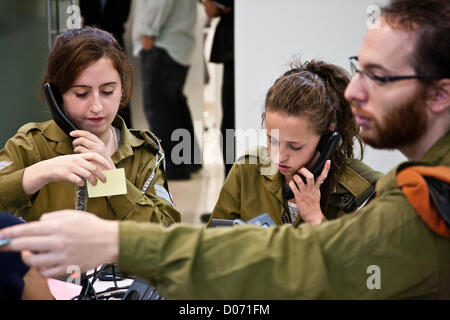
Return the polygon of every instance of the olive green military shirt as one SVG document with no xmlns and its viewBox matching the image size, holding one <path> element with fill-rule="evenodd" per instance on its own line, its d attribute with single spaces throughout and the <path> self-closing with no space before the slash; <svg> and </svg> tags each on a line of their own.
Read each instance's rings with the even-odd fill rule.
<svg viewBox="0 0 450 320">
<path fill-rule="evenodd" d="M 106 197 L 90 198 L 87 201 L 86 211 L 93 213 L 105 219 L 123 220 L 128 219 L 144 221 L 160 222 L 167 225 L 180 221 L 180 213 L 175 209 L 167 187 L 162 161 L 156 166 L 157 161 L 161 159 L 163 153 L 157 138 L 148 131 L 128 130 L 121 117 L 117 117 L 112 124 L 121 130 L 120 146 L 111 157 L 117 168 L 124 168 L 126 179 L 127 194 Z M 17 134 L 7 141 L 4 148 L 0 152 L 0 210 L 11 212 L 29 221 L 38 220 L 42 214 L 56 210 L 76 208 L 76 191 L 79 187 L 74 184 L 66 181 L 49 183 L 32 196 L 28 196 L 23 189 L 22 178 L 25 168 L 38 162 L 56 157 L 73 153 L 72 141 L 52 120 L 41 123 L 30 123 L 23 126 L 18 130 Z M 140 191 L 150 177 L 151 182 L 145 192 Z"/>
<path fill-rule="evenodd" d="M 411 206 L 398 186 L 395 179 L 397 167 L 377 182 L 377 198 L 356 213 L 315 226 L 303 223 L 296 229 L 289 225 L 266 228 L 250 225 L 208 229 L 182 225 L 175 225 L 168 228 L 148 223 L 123 222 L 119 223 L 120 233 L 119 267 L 122 271 L 135 274 L 150 281 L 163 296 L 169 299 L 373 299 L 400 298 L 450 298 L 450 239 L 435 234 L 421 219 Z M 432 146 L 419 163 L 426 165 L 442 165 L 450 167 L 450 132 Z"/>
<path fill-rule="evenodd" d="M 213 218 L 224 219 L 240 219 L 247 221 L 263 213 L 268 213 L 274 222 L 279 225 L 290 221 L 295 226 L 303 222 L 300 214 L 295 221 L 291 221 L 286 202 L 282 194 L 282 187 L 285 182 L 284 177 L 270 159 L 267 148 L 260 147 L 249 151 L 234 164 L 225 181 L 208 224 L 209 227 Z M 337 181 L 329 198 L 328 204 L 323 213 L 327 220 L 331 220 L 353 212 L 362 204 L 355 204 L 353 208 L 345 212 L 343 208 L 350 201 L 361 195 L 365 201 L 364 194 L 369 188 L 374 191 L 374 186 L 377 180 L 381 177 L 382 173 L 374 170 L 359 160 L 353 159 L 347 159 L 347 166 Z"/>
</svg>

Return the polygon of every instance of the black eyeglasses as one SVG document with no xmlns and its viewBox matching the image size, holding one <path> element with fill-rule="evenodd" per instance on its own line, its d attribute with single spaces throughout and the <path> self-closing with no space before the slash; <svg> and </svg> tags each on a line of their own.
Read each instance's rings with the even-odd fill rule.
<svg viewBox="0 0 450 320">
<path fill-rule="evenodd" d="M 385 84 L 385 83 L 397 81 L 401 80 L 414 79 L 440 79 L 443 77 L 432 75 L 418 75 L 396 76 L 377 76 L 371 73 L 360 70 L 358 58 L 357 56 L 349 56 L 350 64 L 350 68 L 353 77 L 357 73 L 359 73 L 361 77 L 366 77 L 374 81 Z"/>
</svg>

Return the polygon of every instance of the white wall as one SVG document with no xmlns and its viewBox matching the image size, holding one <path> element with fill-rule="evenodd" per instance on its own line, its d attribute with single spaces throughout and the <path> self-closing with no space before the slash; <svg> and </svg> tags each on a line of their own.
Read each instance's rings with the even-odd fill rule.
<svg viewBox="0 0 450 320">
<path fill-rule="evenodd" d="M 236 127 L 244 130 L 260 128 L 265 95 L 268 89 L 273 83 L 287 68 L 289 62 L 294 56 L 298 56 L 305 60 L 313 58 L 319 58 L 349 69 L 348 57 L 357 54 L 366 30 L 367 8 L 373 4 L 383 3 L 386 1 L 354 0 L 245 0 L 236 2 L 235 15 L 236 95 Z M 396 164 L 406 159 L 399 151 L 381 151 L 366 147 L 365 162 L 375 169 L 386 172 Z M 243 136 L 237 135 L 237 154 L 242 154 L 249 145 Z M 258 144 L 265 144 L 265 140 L 259 140 Z"/>
</svg>

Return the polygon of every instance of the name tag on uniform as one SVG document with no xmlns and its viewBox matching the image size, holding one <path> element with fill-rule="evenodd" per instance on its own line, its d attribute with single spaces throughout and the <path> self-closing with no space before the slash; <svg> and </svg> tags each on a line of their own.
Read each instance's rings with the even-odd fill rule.
<svg viewBox="0 0 450 320">
<path fill-rule="evenodd" d="M 120 169 L 104 170 L 103 172 L 106 177 L 106 184 L 97 179 L 97 185 L 93 186 L 88 180 L 87 182 L 87 189 L 89 198 L 108 196 L 119 195 L 127 193 L 126 184 L 126 180 L 125 175 L 124 168 L 118 168 Z"/>
</svg>

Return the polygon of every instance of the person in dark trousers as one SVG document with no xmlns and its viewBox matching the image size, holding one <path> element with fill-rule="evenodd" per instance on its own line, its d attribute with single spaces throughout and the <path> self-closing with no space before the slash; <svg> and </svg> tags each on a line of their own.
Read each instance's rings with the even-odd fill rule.
<svg viewBox="0 0 450 320">
<path fill-rule="evenodd" d="M 217 1 L 205 0 L 203 2 L 206 15 L 211 18 L 216 17 L 221 17 L 217 25 L 214 35 L 213 43 L 210 56 L 210 62 L 223 64 L 223 72 L 221 96 L 222 114 L 221 128 L 223 157 L 225 168 L 225 178 L 226 178 L 235 160 L 235 141 L 234 137 L 235 123 L 235 98 L 234 73 L 234 0 L 223 0 Z"/>
<path fill-rule="evenodd" d="M 123 36 L 125 31 L 124 26 L 128 18 L 130 10 L 131 0 L 80 0 L 79 4 L 84 26 L 94 26 L 109 32 L 113 34 L 121 47 L 125 49 Z M 125 121 L 128 128 L 132 128 L 131 120 L 130 104 L 120 109 L 119 114 Z"/>
<path fill-rule="evenodd" d="M 186 96 L 183 91 L 191 61 L 191 57 L 195 44 L 195 27 L 197 16 L 197 0 L 171 1 L 148 0 L 146 1 L 137 1 L 134 14 L 133 35 L 133 54 L 140 57 L 144 109 L 150 128 L 161 139 L 162 147 L 166 153 L 167 177 L 171 180 L 185 180 L 190 179 L 190 175 L 201 168 L 201 155 L 197 140 L 194 133 L 193 124 Z"/>
</svg>

